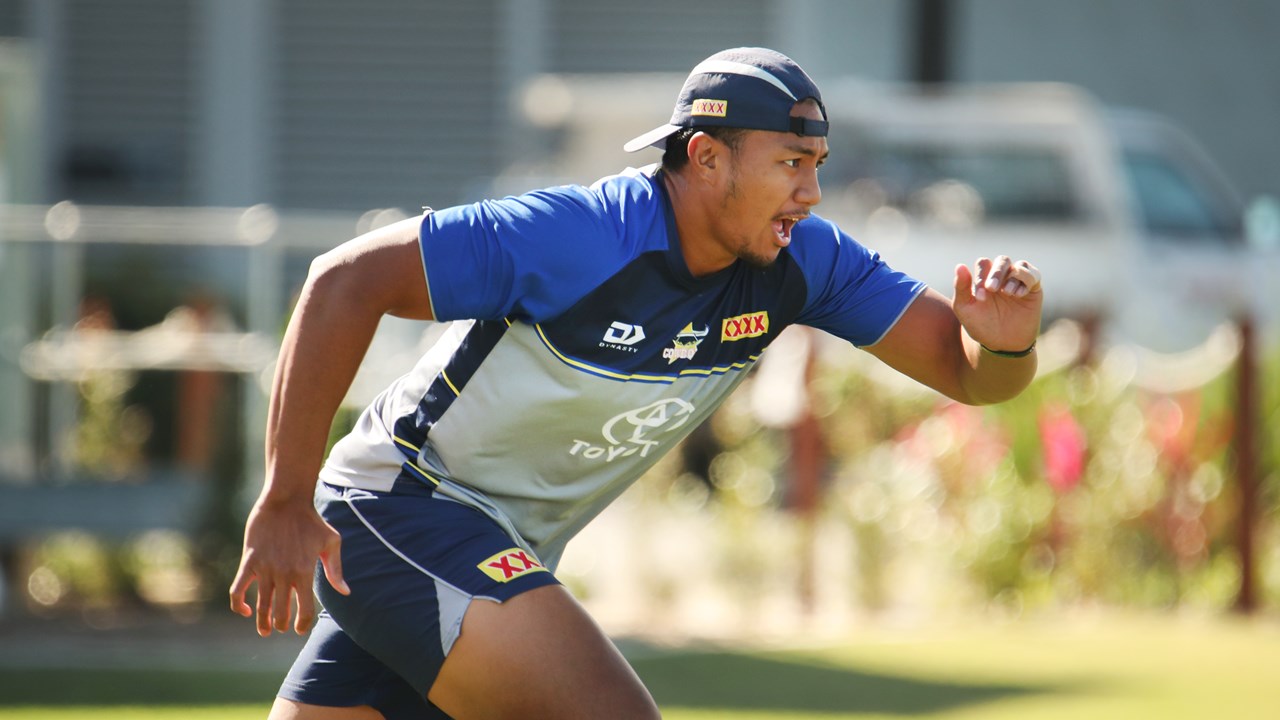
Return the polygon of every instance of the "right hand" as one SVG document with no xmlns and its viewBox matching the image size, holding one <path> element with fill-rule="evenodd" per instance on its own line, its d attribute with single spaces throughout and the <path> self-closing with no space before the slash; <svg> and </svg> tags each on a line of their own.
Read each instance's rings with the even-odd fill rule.
<svg viewBox="0 0 1280 720">
<path fill-rule="evenodd" d="M 255 611 L 246 600 L 249 586 L 257 581 L 257 632 L 265 638 L 273 630 L 286 633 L 289 629 L 291 596 L 296 598 L 297 614 L 292 627 L 300 636 L 309 630 L 316 616 L 312 587 L 316 559 L 320 558 L 327 581 L 341 594 L 351 594 L 342 574 L 339 533 L 321 519 L 310 502 L 272 502 L 261 496 L 251 511 L 247 522 L 240 567 L 230 589 L 231 610 L 245 617 L 251 616 Z"/>
</svg>

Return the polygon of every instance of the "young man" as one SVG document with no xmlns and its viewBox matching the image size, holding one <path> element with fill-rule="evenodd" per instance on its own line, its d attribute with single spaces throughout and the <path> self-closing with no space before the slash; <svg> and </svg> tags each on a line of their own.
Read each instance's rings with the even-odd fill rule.
<svg viewBox="0 0 1280 720">
<path fill-rule="evenodd" d="M 265 486 L 248 519 L 241 565 L 230 592 L 233 611 L 257 618 L 258 633 L 306 631 L 316 619 L 311 583 L 326 607 L 273 707 L 271 718 L 654 718 L 658 709 L 624 659 L 551 574 L 568 539 L 719 405 L 783 328 L 801 322 L 846 338 L 893 367 L 963 403 L 996 402 L 1016 395 L 1033 378 L 1042 299 L 1038 269 L 1003 256 L 956 268 L 952 300 L 891 269 L 832 224 L 810 214 L 821 198 L 817 171 L 827 155 L 827 121 L 819 90 L 793 61 L 771 50 L 743 48 L 717 53 L 692 70 L 669 123 L 627 144 L 627 150 L 664 146 L 663 166 L 629 171 L 585 187 L 565 187 L 435 212 L 362 236 L 316 259 L 286 333 L 271 397 Z M 321 467 L 328 427 L 383 314 L 456 322 L 448 335 L 376 400 Z M 245 600 L 256 581 L 256 608 Z"/>
</svg>

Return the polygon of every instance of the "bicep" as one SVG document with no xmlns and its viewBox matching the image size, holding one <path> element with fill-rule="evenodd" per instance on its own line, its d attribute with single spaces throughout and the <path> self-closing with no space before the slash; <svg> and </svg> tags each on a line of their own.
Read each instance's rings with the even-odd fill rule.
<svg viewBox="0 0 1280 720">
<path fill-rule="evenodd" d="M 434 318 L 419 243 L 419 230 L 422 220 L 421 216 L 406 219 L 367 233 L 349 241 L 318 257 L 312 265 L 312 276 L 330 275 L 340 278 L 343 285 L 351 290 L 346 296 L 350 301 L 367 304 L 370 310 L 409 319 L 430 320 Z"/>
<path fill-rule="evenodd" d="M 960 325 L 947 299 L 934 289 L 928 287 L 916 297 L 891 329 L 876 343 L 864 349 L 894 369 L 951 398 L 964 402 L 968 396 L 961 380 L 965 366 L 968 362 Z"/>
</svg>

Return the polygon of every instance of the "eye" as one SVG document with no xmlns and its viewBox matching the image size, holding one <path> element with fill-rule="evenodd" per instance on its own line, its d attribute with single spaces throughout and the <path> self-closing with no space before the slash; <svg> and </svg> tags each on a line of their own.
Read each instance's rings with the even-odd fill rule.
<svg viewBox="0 0 1280 720">
<path fill-rule="evenodd" d="M 799 168 L 801 161 L 799 158 L 794 158 L 783 161 L 790 167 L 793 168 Z"/>
</svg>

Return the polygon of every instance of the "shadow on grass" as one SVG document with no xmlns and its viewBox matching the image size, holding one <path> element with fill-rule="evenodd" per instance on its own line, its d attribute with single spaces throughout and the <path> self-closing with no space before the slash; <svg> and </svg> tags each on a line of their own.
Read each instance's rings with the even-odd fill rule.
<svg viewBox="0 0 1280 720">
<path fill-rule="evenodd" d="M 1071 687 L 1042 685 L 950 682 L 868 672 L 783 653 L 692 652 L 632 658 L 632 664 L 661 706 L 726 710 L 763 710 L 820 713 L 861 713 L 908 716 L 929 714 L 967 706 L 1032 695 L 1071 692 Z M 208 705 L 268 703 L 278 689 L 281 673 L 164 669 L 32 669 L 4 668 L 0 673 L 0 706 Z"/>
<path fill-rule="evenodd" d="M 1058 686 L 949 682 L 866 672 L 782 654 L 753 654 L 711 652 L 632 659 L 633 666 L 661 706 L 729 710 L 759 710 L 828 713 L 862 713 L 906 716 L 931 714 L 961 707 L 1039 694 L 1069 692 L 1069 688 Z"/>
<path fill-rule="evenodd" d="M 171 705 L 175 704 L 208 705 L 261 703 L 267 706 L 275 695 L 283 675 L 278 673 L 219 671 L 110 669 L 20 669 L 7 667 L 0 671 L 0 707 L 23 705 L 63 706 L 98 705 Z"/>
</svg>

